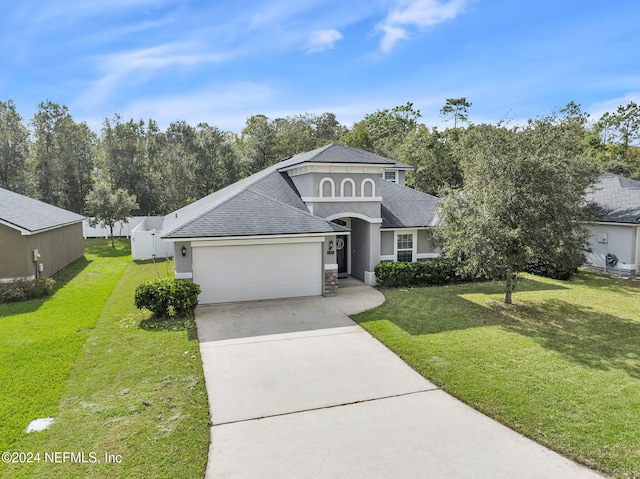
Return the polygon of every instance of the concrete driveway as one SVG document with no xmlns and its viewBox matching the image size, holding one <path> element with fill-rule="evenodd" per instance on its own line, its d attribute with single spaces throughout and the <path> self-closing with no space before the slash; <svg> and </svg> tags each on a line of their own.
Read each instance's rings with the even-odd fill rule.
<svg viewBox="0 0 640 479">
<path fill-rule="evenodd" d="M 592 478 L 601 477 L 497 423 L 448 395 L 423 378 L 346 316 L 374 307 L 384 302 L 384 297 L 374 289 L 353 280 L 342 282 L 338 296 L 250 302 L 201 307 L 196 310 L 197 325 L 212 422 L 207 478 L 432 478 Z"/>
</svg>

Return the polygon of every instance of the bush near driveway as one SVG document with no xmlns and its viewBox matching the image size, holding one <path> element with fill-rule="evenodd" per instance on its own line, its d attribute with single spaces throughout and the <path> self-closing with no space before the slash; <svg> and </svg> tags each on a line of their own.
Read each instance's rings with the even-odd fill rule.
<svg viewBox="0 0 640 479">
<path fill-rule="evenodd" d="M 139 309 L 145 308 L 152 312 L 157 316 L 162 317 L 170 317 L 188 315 L 192 315 L 198 303 L 198 296 L 201 291 L 200 286 L 189 280 L 183 279 L 177 279 L 163 278 L 147 281 L 137 286 L 135 292 L 135 306 Z"/>
</svg>

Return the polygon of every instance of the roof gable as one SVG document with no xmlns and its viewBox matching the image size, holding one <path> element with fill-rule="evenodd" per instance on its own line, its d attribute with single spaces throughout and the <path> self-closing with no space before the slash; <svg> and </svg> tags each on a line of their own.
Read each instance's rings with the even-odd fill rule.
<svg viewBox="0 0 640 479">
<path fill-rule="evenodd" d="M 34 234 L 46 230 L 61 227 L 70 224 L 81 222 L 85 217 L 75 213 L 5 189 L 0 188 L 0 222 L 12 228 L 20 231 L 24 235 Z"/>
</svg>

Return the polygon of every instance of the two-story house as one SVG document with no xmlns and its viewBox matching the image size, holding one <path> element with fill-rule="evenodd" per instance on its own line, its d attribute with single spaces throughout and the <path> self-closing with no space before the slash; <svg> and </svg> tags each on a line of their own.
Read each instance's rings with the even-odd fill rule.
<svg viewBox="0 0 640 479">
<path fill-rule="evenodd" d="M 438 251 L 431 240 L 431 229 L 439 223 L 436 214 L 437 198 L 404 186 L 405 173 L 413 167 L 361 150 L 333 143 L 310 152 L 298 154 L 167 215 L 164 220 L 162 239 L 174 242 L 175 278 L 188 278 L 202 286 L 201 303 L 211 303 L 333 294 L 341 276 L 351 275 L 370 284 L 375 284 L 374 268 L 380 261 L 416 261 L 437 257 Z"/>
</svg>

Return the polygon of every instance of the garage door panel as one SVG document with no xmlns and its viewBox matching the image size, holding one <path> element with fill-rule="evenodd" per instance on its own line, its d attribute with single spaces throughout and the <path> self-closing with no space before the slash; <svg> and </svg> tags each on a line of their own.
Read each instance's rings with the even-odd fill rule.
<svg viewBox="0 0 640 479">
<path fill-rule="evenodd" d="M 247 245 L 243 246 L 195 247 L 193 251 L 193 280 L 201 286 L 200 302 L 204 304 L 211 303 L 275 298 L 322 295 L 322 269 L 321 242 L 309 243 Z"/>
</svg>

